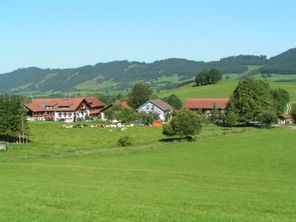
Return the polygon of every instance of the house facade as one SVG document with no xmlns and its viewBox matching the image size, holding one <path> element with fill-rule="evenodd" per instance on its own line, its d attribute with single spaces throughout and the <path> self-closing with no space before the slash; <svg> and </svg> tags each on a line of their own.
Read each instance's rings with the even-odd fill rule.
<svg viewBox="0 0 296 222">
<path fill-rule="evenodd" d="M 93 97 L 81 97 L 79 98 L 54 98 L 34 99 L 31 103 L 25 104 L 25 108 L 27 109 L 29 117 L 34 120 L 49 120 L 69 122 L 74 122 L 80 119 L 84 120 L 90 116 L 96 116 L 103 117 L 103 112 L 107 106 L 102 102 Z"/>
<path fill-rule="evenodd" d="M 291 124 L 293 123 L 293 119 L 291 115 L 287 114 L 283 114 L 279 116 L 278 119 L 278 124 Z"/>
<path fill-rule="evenodd" d="M 183 107 L 185 109 L 189 109 L 193 111 L 201 111 L 207 116 L 211 116 L 212 111 L 214 107 L 219 111 L 224 114 L 226 106 L 229 100 L 228 98 L 191 98 L 189 99 L 188 99 L 184 102 Z"/>
<path fill-rule="evenodd" d="M 173 107 L 172 107 L 168 104 L 162 100 L 158 99 L 153 99 L 155 100 L 149 100 L 137 109 L 138 112 L 147 113 L 152 113 L 157 114 L 160 120 L 165 121 L 167 115 L 171 115 L 173 111 Z"/>
</svg>

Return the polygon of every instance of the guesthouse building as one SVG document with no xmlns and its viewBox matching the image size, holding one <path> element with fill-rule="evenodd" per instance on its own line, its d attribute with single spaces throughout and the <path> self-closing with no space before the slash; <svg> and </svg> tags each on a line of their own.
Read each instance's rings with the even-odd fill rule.
<svg viewBox="0 0 296 222">
<path fill-rule="evenodd" d="M 84 120 L 90 116 L 94 116 L 103 117 L 103 112 L 108 107 L 104 103 L 94 97 L 81 97 L 77 98 L 48 98 L 36 99 L 29 103 L 24 105 L 28 113 L 29 118 L 33 120 L 49 120 L 69 122 L 74 122 L 79 119 Z"/>
</svg>

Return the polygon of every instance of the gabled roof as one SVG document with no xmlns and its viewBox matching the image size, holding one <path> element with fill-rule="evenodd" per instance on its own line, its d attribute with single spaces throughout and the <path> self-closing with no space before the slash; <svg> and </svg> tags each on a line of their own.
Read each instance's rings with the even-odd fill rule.
<svg viewBox="0 0 296 222">
<path fill-rule="evenodd" d="M 63 110 L 74 111 L 78 109 L 80 105 L 84 100 L 84 98 L 44 98 L 42 99 L 36 99 L 31 102 L 32 103 L 25 104 L 25 107 L 30 110 L 34 112 L 47 111 L 51 111 L 49 110 L 56 111 L 61 111 Z"/>
<path fill-rule="evenodd" d="M 132 108 L 131 105 L 130 107 L 127 101 L 120 101 L 118 104 L 119 106 L 127 108 Z"/>
<path fill-rule="evenodd" d="M 212 109 L 216 104 L 216 108 L 219 109 L 225 109 L 227 104 L 229 100 L 228 98 L 190 98 L 192 99 L 187 99 L 183 105 L 183 108 L 188 109 Z"/>
<path fill-rule="evenodd" d="M 95 107 L 103 107 L 107 105 L 94 97 L 87 97 L 85 98 L 86 102 L 90 105 L 90 107 L 94 108 Z"/>
<path fill-rule="evenodd" d="M 149 100 L 146 102 L 141 106 L 136 110 L 138 110 L 146 104 L 150 102 L 151 103 L 158 107 L 159 108 L 164 111 L 172 111 L 173 109 L 174 108 L 162 100 L 160 99 L 152 99 L 154 100 Z"/>
<path fill-rule="evenodd" d="M 290 119 L 293 117 L 291 115 L 287 114 L 283 114 L 278 117 L 280 118 L 286 119 Z"/>
<path fill-rule="evenodd" d="M 25 107 L 30 110 L 34 112 L 49 111 L 76 111 L 79 107 L 83 101 L 85 102 L 88 107 L 96 108 L 97 107 L 101 108 L 106 106 L 104 103 L 94 97 L 80 97 L 78 98 L 48 98 L 36 99 L 31 102 L 32 103 L 25 104 Z"/>
<path fill-rule="evenodd" d="M 93 110 L 90 111 L 90 116 L 94 116 L 99 114 L 105 111 L 111 107 L 113 106 L 111 105 L 107 105 L 109 106 L 105 106 L 99 109 Z"/>
</svg>

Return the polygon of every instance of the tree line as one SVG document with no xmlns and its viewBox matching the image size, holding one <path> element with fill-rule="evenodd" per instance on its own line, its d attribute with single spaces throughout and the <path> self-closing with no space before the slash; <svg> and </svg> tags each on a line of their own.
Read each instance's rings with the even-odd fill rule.
<svg viewBox="0 0 296 222">
<path fill-rule="evenodd" d="M 200 86 L 201 85 L 205 85 L 214 84 L 220 80 L 222 79 L 222 74 L 219 69 L 213 69 L 209 70 L 204 70 L 197 75 L 195 79 L 195 81 L 196 85 Z"/>
<path fill-rule="evenodd" d="M 0 141 L 10 142 L 17 143 L 27 143 L 28 141 L 29 130 L 28 125 L 26 120 L 27 112 L 24 108 L 24 98 L 18 96 L 14 96 L 0 95 Z"/>
</svg>

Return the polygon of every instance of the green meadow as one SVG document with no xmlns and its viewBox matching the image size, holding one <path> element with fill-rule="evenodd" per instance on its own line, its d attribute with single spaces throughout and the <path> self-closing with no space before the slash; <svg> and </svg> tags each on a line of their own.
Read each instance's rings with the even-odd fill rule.
<svg viewBox="0 0 296 222">
<path fill-rule="evenodd" d="M 32 129 L 32 144 L 11 146 L 9 152 L 0 152 L 0 221 L 64 221 L 121 221 L 181 221 L 240 222 L 269 221 L 287 222 L 296 221 L 296 175 L 295 134 L 296 130 L 286 128 L 274 129 L 247 129 L 242 130 L 221 128 L 210 126 L 206 126 L 196 142 L 175 142 L 166 143 L 157 141 L 162 137 L 159 129 L 149 128 L 135 128 L 123 132 L 135 138 L 135 145 L 126 149 L 117 147 L 114 143 L 118 135 L 114 132 L 114 141 L 111 142 L 101 129 L 65 129 L 57 123 L 43 123 L 35 122 L 30 125 Z M 39 156 L 31 159 L 3 159 L 14 153 L 36 152 L 67 151 L 80 150 L 82 146 L 91 150 L 108 149 L 112 151 L 74 157 Z M 61 138 L 65 139 L 47 144 L 53 139 Z"/>
<path fill-rule="evenodd" d="M 59 155 L 66 156 L 74 154 L 75 155 L 83 155 L 89 153 L 99 153 L 109 151 L 118 150 L 119 148 L 117 142 L 121 137 L 128 136 L 132 138 L 133 147 L 137 148 L 138 147 L 156 145 L 158 146 L 164 144 L 159 141 L 165 138 L 162 134 L 162 128 L 154 128 L 146 126 L 137 126 L 133 128 L 129 128 L 124 131 L 114 128 L 91 128 L 91 124 L 87 124 L 87 127 L 83 128 L 64 128 L 63 125 L 74 125 L 72 124 L 64 124 L 60 122 L 52 122 L 34 121 L 29 123 L 30 131 L 30 143 L 26 144 L 11 144 L 6 152 L 1 153 L 0 158 L 23 157 L 27 157 Z M 199 138 L 207 138 L 211 136 L 219 136 L 230 133 L 235 133 L 240 132 L 236 129 L 230 129 L 213 126 L 205 126 L 198 137 Z"/>
<path fill-rule="evenodd" d="M 30 144 L 11 144 L 8 150 L 0 153 L 0 221 L 22 222 L 27 221 L 49 222 L 54 221 L 86 221 L 151 222 L 177 222 L 181 221 L 230 222 L 296 222 L 296 165 L 295 138 L 296 129 L 288 128 L 259 129 L 249 128 L 225 128 L 206 124 L 194 142 L 177 141 L 163 142 L 162 129 L 140 126 L 123 131 L 112 128 L 91 128 L 89 123 L 86 128 L 64 128 L 62 122 L 29 122 L 30 132 Z M 183 100 L 192 97 L 229 97 L 239 81 L 233 77 L 213 85 L 197 87 L 188 85 L 172 90 L 162 91 L 159 96 L 163 97 L 174 93 Z M 282 88 L 290 92 L 291 102 L 296 102 L 296 87 L 294 83 L 269 81 L 272 88 Z M 117 146 L 118 139 L 124 136 L 132 137 L 133 145 L 126 148 Z"/>
<path fill-rule="evenodd" d="M 160 97 L 164 97 L 168 96 L 172 94 L 176 94 L 183 102 L 186 98 L 205 98 L 226 97 L 230 97 L 238 82 L 239 81 L 234 79 L 231 79 L 227 80 L 223 80 L 217 83 L 212 85 L 200 86 L 196 86 L 193 84 L 189 84 L 175 89 L 162 91 L 159 94 Z M 290 95 L 290 101 L 292 102 L 296 102 L 296 84 L 292 82 L 282 82 L 268 81 L 272 89 L 273 88 L 280 88 L 284 89 L 288 91 Z"/>
</svg>

